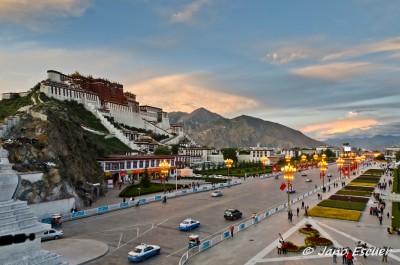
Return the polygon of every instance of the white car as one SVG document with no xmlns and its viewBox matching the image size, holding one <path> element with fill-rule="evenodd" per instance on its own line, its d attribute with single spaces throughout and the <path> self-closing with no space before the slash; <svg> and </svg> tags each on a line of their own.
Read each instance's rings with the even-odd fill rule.
<svg viewBox="0 0 400 265">
<path fill-rule="evenodd" d="M 307 173 L 304 172 L 300 175 L 304 177 L 305 176 L 307 176 Z"/>
<path fill-rule="evenodd" d="M 211 197 L 219 197 L 223 195 L 221 190 L 217 190 L 213 191 L 211 195 L 213 196 Z"/>
<path fill-rule="evenodd" d="M 311 182 L 313 181 L 309 178 L 306 178 L 306 182 Z"/>
<path fill-rule="evenodd" d="M 182 231 L 189 231 L 200 226 L 200 221 L 195 220 L 190 218 L 186 218 L 181 224 L 180 222 L 179 229 Z"/>
<path fill-rule="evenodd" d="M 128 253 L 128 260 L 136 262 L 143 261 L 148 258 L 152 256 L 157 255 L 160 253 L 161 249 L 160 247 L 155 245 L 154 245 L 143 244 L 139 245 L 133 250 Z"/>
<path fill-rule="evenodd" d="M 52 240 L 52 239 L 56 240 L 63 237 L 63 231 L 61 230 L 51 229 L 46 231 L 45 231 L 41 237 L 41 241 L 48 240 Z"/>
</svg>

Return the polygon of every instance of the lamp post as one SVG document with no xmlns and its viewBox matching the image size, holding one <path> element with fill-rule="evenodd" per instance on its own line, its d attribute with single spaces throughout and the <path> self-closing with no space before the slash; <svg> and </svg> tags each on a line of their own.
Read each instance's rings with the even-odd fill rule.
<svg viewBox="0 0 400 265">
<path fill-rule="evenodd" d="M 265 176 L 266 166 L 269 160 L 266 156 L 263 156 L 261 159 L 262 165 L 263 163 L 264 171 L 264 178 Z"/>
<path fill-rule="evenodd" d="M 361 161 L 364 169 L 364 163 L 366 159 L 366 157 L 367 156 L 363 155 L 361 157 Z"/>
<path fill-rule="evenodd" d="M 304 169 L 305 169 L 307 161 L 307 157 L 304 153 L 301 157 L 301 162 L 303 166 L 304 164 Z"/>
<path fill-rule="evenodd" d="M 294 173 L 296 172 L 296 168 L 294 168 L 291 164 L 290 166 L 291 157 L 286 155 L 285 160 L 287 163 L 287 165 L 281 168 L 281 172 L 285 173 L 284 174 L 284 179 L 287 181 L 288 185 L 287 191 L 288 197 L 288 211 L 290 211 L 290 191 L 293 179 L 294 179 Z"/>
<path fill-rule="evenodd" d="M 344 163 L 344 160 L 343 159 L 339 157 L 336 162 L 338 165 L 339 166 L 340 178 L 341 179 L 342 168 Z"/>
<path fill-rule="evenodd" d="M 228 170 L 228 180 L 229 178 L 229 169 L 232 167 L 233 161 L 232 159 L 228 159 L 224 160 L 224 161 Z"/>
<path fill-rule="evenodd" d="M 165 176 L 163 177 L 164 181 L 164 192 L 165 190 L 165 185 L 166 175 L 168 174 L 170 167 L 171 167 L 169 163 L 164 159 L 159 165 L 160 170 L 161 174 L 162 174 Z M 176 179 L 176 191 L 177 189 L 177 177 Z"/>
<path fill-rule="evenodd" d="M 360 156 L 356 156 L 355 159 L 357 169 L 357 173 L 359 173 L 359 164 L 361 160 L 361 157 Z"/>
</svg>

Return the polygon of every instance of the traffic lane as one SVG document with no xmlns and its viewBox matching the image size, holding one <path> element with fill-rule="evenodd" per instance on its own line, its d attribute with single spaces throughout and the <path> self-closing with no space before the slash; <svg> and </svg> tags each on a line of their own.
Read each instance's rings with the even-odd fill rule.
<svg viewBox="0 0 400 265">
<path fill-rule="evenodd" d="M 124 260 L 127 261 L 126 256 L 133 246 L 142 242 L 158 244 L 164 248 L 162 252 L 170 255 L 180 249 L 186 249 L 187 245 L 187 237 L 188 233 L 181 233 L 177 228 L 180 222 L 187 217 L 198 218 L 202 223 L 201 227 L 198 232 L 202 240 L 208 237 L 214 233 L 229 227 L 233 222 L 228 222 L 223 219 L 223 211 L 233 205 L 242 210 L 245 217 L 250 216 L 253 211 L 261 211 L 279 202 L 282 202 L 287 197 L 284 191 L 277 190 L 276 181 L 272 179 L 256 179 L 247 181 L 244 184 L 230 188 L 225 188 L 223 197 L 216 198 L 212 198 L 209 192 L 201 193 L 169 200 L 166 205 L 159 203 L 154 203 L 140 206 L 139 208 L 132 208 L 119 211 L 118 214 L 111 213 L 108 219 L 107 214 L 103 215 L 100 221 L 95 221 L 95 225 L 86 222 L 80 226 L 78 230 L 85 229 L 91 231 L 105 230 L 110 227 L 118 226 L 121 227 L 128 219 L 130 223 L 137 223 L 157 218 L 161 220 L 168 219 L 161 227 L 157 227 L 138 238 L 127 238 L 129 243 L 113 251 L 110 255 L 106 255 L 104 259 L 112 261 L 119 257 L 124 257 L 120 261 Z M 119 234 L 113 236 L 111 244 L 114 248 L 125 241 L 119 242 Z M 109 236 L 105 237 L 99 233 L 99 240 L 109 239 Z M 259 200 L 260 196 L 269 199 L 267 200 Z"/>
</svg>

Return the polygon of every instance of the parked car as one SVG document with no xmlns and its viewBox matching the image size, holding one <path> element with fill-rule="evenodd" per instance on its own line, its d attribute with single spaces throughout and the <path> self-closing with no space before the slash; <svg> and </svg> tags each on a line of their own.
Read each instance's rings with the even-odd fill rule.
<svg viewBox="0 0 400 265">
<path fill-rule="evenodd" d="M 137 262 L 146 260 L 146 259 L 155 255 L 157 255 L 160 253 L 161 249 L 159 246 L 155 245 L 142 244 L 140 245 L 139 245 L 134 249 L 128 253 L 128 260 L 131 261 Z"/>
<path fill-rule="evenodd" d="M 333 174 L 329 173 L 328 172 L 327 177 L 332 177 L 332 175 Z"/>
<path fill-rule="evenodd" d="M 189 231 L 200 226 L 200 221 L 189 218 L 186 218 L 181 224 L 180 222 L 179 229 L 182 231 Z"/>
<path fill-rule="evenodd" d="M 46 231 L 45 231 L 41 237 L 41 241 L 50 240 L 54 239 L 55 240 L 56 240 L 63 237 L 63 231 L 61 230 L 51 229 Z"/>
<path fill-rule="evenodd" d="M 214 191 L 213 191 L 211 195 L 213 196 L 211 197 L 219 197 L 223 195 L 222 191 L 220 190 L 216 190 Z"/>
<path fill-rule="evenodd" d="M 242 217 L 242 212 L 236 209 L 227 209 L 226 211 L 225 209 L 224 216 L 225 220 L 236 220 Z"/>
<path fill-rule="evenodd" d="M 304 172 L 300 175 L 303 176 L 307 176 L 307 174 L 308 173 Z"/>
<path fill-rule="evenodd" d="M 311 182 L 313 181 L 309 178 L 306 178 L 306 182 Z"/>
</svg>

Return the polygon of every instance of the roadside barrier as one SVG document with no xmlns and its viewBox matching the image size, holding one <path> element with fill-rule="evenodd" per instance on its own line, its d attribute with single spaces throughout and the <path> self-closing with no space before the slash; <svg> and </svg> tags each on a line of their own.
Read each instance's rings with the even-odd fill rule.
<svg viewBox="0 0 400 265">
<path fill-rule="evenodd" d="M 208 249 L 230 237 L 229 227 L 227 227 L 225 231 L 210 240 L 203 241 L 200 245 L 190 249 L 182 255 L 180 260 L 179 265 L 185 264 L 189 258 L 194 256 Z M 259 212 L 255 218 L 250 217 L 246 219 L 234 228 L 234 234 L 238 233 L 255 224 L 267 218 L 275 213 L 279 212 L 288 207 L 287 201 L 276 205 L 266 210 Z M 323 188 L 328 186 L 332 183 L 339 181 L 344 178 L 337 178 L 332 181 L 327 183 L 323 187 L 322 185 L 310 191 L 290 200 L 291 205 L 308 197 L 316 193 L 321 191 Z"/>
<path fill-rule="evenodd" d="M 129 201 L 111 205 L 101 206 L 96 208 L 79 211 L 71 213 L 62 213 L 62 222 L 75 220 L 77 219 L 95 215 L 102 214 L 112 211 L 119 210 L 127 208 L 154 202 L 161 201 L 164 196 L 168 198 L 166 199 L 183 196 L 196 193 L 208 191 L 219 188 L 231 187 L 235 185 L 241 184 L 241 180 L 237 179 L 233 179 L 226 183 L 217 183 L 209 185 L 204 185 L 198 188 L 185 189 L 174 192 L 163 194 L 162 195 L 158 194 L 151 197 L 145 198 L 141 198 L 137 200 Z M 40 220 L 51 218 L 51 216 L 48 217 L 44 216 Z"/>
</svg>

